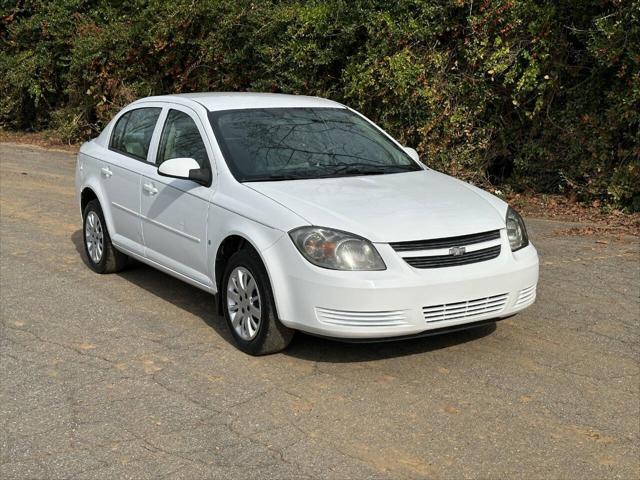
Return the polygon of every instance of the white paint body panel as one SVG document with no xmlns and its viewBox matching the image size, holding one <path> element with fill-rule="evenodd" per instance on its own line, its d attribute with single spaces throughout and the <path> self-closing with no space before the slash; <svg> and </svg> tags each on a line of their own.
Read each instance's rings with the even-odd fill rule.
<svg viewBox="0 0 640 480">
<path fill-rule="evenodd" d="M 460 182 L 453 181 L 447 176 L 432 170 L 425 170 L 416 172 L 323 179 L 252 183 L 246 185 L 291 208 L 311 224 L 333 228 L 358 234 L 374 242 L 392 242 L 458 236 L 470 233 L 504 228 L 504 215 Z"/>
<path fill-rule="evenodd" d="M 503 310 L 482 316 L 474 317 L 472 322 L 509 316 L 527 307 L 534 302 L 515 306 L 520 291 L 538 284 L 538 259 L 536 249 L 531 245 L 512 254 L 503 229 L 502 236 L 502 253 L 497 259 L 463 266 L 433 269 L 416 269 L 411 267 L 387 244 L 375 244 L 387 267 L 386 271 L 372 272 L 340 272 L 320 268 L 296 258 L 297 249 L 286 236 L 263 254 L 271 267 L 270 273 L 275 292 L 286 292 L 286 295 L 276 295 L 279 316 L 287 326 L 323 335 L 347 338 L 376 338 L 415 334 L 433 328 L 440 328 L 467 323 L 472 320 L 462 318 L 429 324 L 425 321 L 422 311 L 424 307 L 479 299 L 507 293 L 508 297 L 507 305 Z M 405 324 L 393 326 L 330 326 L 319 321 L 316 310 L 320 308 L 349 312 L 379 312 L 404 311 Z"/>
<path fill-rule="evenodd" d="M 139 215 L 140 205 L 140 173 L 130 165 L 131 159 L 115 152 L 108 161 L 102 161 L 98 163 L 100 170 L 100 175 L 105 194 L 105 199 L 111 211 L 113 226 L 113 241 L 125 243 L 131 250 L 141 254 L 144 248 Z M 105 176 L 105 171 L 112 174 Z"/>
<path fill-rule="evenodd" d="M 207 223 L 209 207 L 210 190 L 191 181 L 168 178 L 153 172 L 142 176 L 143 187 L 141 205 L 142 225 L 145 247 L 145 256 L 157 263 L 164 264 L 176 271 L 208 286 L 213 286 L 207 266 Z M 151 192 L 144 190 L 146 184 Z"/>
<path fill-rule="evenodd" d="M 149 97 L 129 105 L 108 125 L 98 138 L 84 144 L 79 154 L 76 175 L 78 202 L 84 189 L 91 189 L 99 200 L 115 247 L 134 257 L 211 293 L 218 292 L 213 265 L 220 245 L 229 235 L 239 235 L 251 243 L 261 256 L 269 274 L 280 319 L 286 326 L 322 335 L 346 338 L 375 338 L 407 335 L 433 329 L 511 315 L 533 303 L 538 276 L 538 256 L 533 244 L 511 253 L 505 230 L 506 203 L 475 187 L 427 168 L 422 171 L 396 174 L 272 182 L 239 183 L 229 172 L 207 117 L 209 111 L 244 108 L 315 107 L 347 108 L 335 102 L 319 98 L 269 94 L 227 93 Z M 355 272 L 328 270 L 314 266 L 300 255 L 286 232 L 303 225 L 316 225 L 351 232 L 373 241 L 387 267 L 385 271 Z M 214 179 L 208 188 L 191 181 L 160 176 L 154 163 L 164 121 L 170 108 L 186 112 L 195 120 L 206 147 Z M 433 269 L 414 269 L 403 258 L 416 252 L 397 253 L 388 243 L 463 235 L 501 229 L 501 254 L 493 260 L 461 266 Z M 108 149 L 110 134 L 117 118 L 127 110 L 147 106 L 164 108 L 154 131 L 146 163 Z M 473 312 L 471 316 L 449 314 L 440 321 L 427 321 L 424 314 L 440 310 Z M 462 302 L 464 307 L 441 307 Z"/>
</svg>

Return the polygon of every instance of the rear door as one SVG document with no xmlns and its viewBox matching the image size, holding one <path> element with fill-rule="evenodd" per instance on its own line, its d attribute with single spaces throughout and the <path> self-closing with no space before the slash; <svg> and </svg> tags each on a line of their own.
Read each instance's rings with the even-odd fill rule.
<svg viewBox="0 0 640 480">
<path fill-rule="evenodd" d="M 142 176 L 141 195 L 141 206 L 142 226 L 146 257 L 204 286 L 211 287 L 212 282 L 208 274 L 207 243 L 207 219 L 209 211 L 209 201 L 213 192 L 212 188 L 198 184 L 192 181 L 161 176 L 155 170 L 146 169 Z M 212 154 L 205 135 L 204 127 L 196 113 L 188 107 L 173 105 L 168 107 L 161 120 L 162 128 L 155 152 L 156 168 L 164 161 L 174 158 L 194 158 L 202 168 L 211 169 Z"/>
<path fill-rule="evenodd" d="M 111 133 L 108 155 L 99 162 L 101 180 L 108 205 L 103 206 L 109 209 L 112 219 L 111 238 L 113 243 L 131 252 L 144 255 L 144 247 L 140 215 L 140 198 L 141 168 L 150 161 L 149 156 L 150 143 L 158 120 L 163 109 L 155 106 L 139 106 L 124 112 L 117 120 Z"/>
</svg>

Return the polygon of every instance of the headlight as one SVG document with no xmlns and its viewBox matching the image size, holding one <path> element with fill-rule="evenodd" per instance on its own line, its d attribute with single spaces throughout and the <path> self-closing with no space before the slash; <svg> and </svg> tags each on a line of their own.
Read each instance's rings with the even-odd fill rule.
<svg viewBox="0 0 640 480">
<path fill-rule="evenodd" d="M 506 216 L 506 225 L 508 237 L 512 252 L 526 247 L 529 243 L 526 228 L 522 217 L 513 209 L 509 206 Z"/>
<path fill-rule="evenodd" d="M 312 263 L 320 267 L 337 270 L 385 270 L 386 266 L 374 246 L 367 240 L 350 233 L 318 227 L 300 227 L 289 232 L 291 239 L 303 256 Z"/>
</svg>

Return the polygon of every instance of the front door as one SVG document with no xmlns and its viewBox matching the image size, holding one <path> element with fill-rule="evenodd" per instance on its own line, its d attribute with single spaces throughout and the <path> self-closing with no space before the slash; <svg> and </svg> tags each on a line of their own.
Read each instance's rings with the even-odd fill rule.
<svg viewBox="0 0 640 480">
<path fill-rule="evenodd" d="M 177 179 L 160 176 L 155 169 L 144 169 L 141 181 L 141 212 L 143 236 L 145 244 L 145 257 L 208 287 L 213 285 L 208 273 L 209 261 L 207 257 L 207 224 L 209 209 L 209 201 L 214 190 L 209 187 L 201 185 L 189 180 Z M 203 138 L 204 131 L 196 115 L 189 108 L 176 106 L 168 109 L 158 145 L 156 159 L 156 169 L 163 161 L 174 158 L 194 158 L 202 168 L 211 169 L 211 164 Z"/>
</svg>

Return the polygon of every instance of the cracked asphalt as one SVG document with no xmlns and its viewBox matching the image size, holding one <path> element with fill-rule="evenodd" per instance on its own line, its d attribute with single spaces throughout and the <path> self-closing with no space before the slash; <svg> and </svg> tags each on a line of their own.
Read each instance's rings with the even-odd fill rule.
<svg viewBox="0 0 640 480">
<path fill-rule="evenodd" d="M 215 314 L 212 296 L 138 263 L 119 275 L 99 276 L 83 264 L 79 213 L 73 192 L 74 155 L 3 143 L 0 147 L 0 479 L 44 478 L 219 478 L 223 479 L 310 478 L 540 478 L 640 478 L 639 332 L 640 302 L 640 247 L 637 237 L 612 238 L 565 236 L 562 230 L 575 225 L 528 218 L 530 234 L 542 257 L 538 302 L 523 313 L 487 328 L 443 336 L 388 344 L 349 345 L 299 334 L 285 353 L 253 359 L 234 348 L 222 319 Z"/>
</svg>

